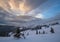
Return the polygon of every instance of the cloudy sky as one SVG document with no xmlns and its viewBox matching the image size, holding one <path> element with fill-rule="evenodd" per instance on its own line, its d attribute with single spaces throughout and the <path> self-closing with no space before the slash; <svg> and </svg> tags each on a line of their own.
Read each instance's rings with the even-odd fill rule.
<svg viewBox="0 0 60 42">
<path fill-rule="evenodd" d="M 0 0 L 0 23 L 3 19 L 4 22 L 6 20 L 9 24 L 9 20 L 10 22 L 13 21 L 17 21 L 13 23 L 15 23 L 20 21 L 24 21 L 22 20 L 26 21 L 30 20 L 28 21 L 35 19 L 35 18 L 46 19 L 51 18 L 57 15 L 58 14 L 60 14 L 60 0 Z"/>
</svg>

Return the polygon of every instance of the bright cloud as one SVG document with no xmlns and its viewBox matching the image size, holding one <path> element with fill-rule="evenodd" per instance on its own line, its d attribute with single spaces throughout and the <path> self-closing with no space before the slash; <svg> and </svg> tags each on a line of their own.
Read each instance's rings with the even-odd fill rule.
<svg viewBox="0 0 60 42">
<path fill-rule="evenodd" d="M 43 14 L 39 14 L 34 17 L 39 18 L 43 19 L 44 18 Z"/>
<path fill-rule="evenodd" d="M 42 3 L 46 1 L 47 0 L 0 0 L 0 7 L 4 8 L 4 9 L 12 14 L 16 14 L 14 13 L 18 14 L 19 13 L 19 14 L 25 13 L 25 14 L 34 9 L 41 5 Z M 18 12 L 20 11 L 20 13 Z"/>
</svg>

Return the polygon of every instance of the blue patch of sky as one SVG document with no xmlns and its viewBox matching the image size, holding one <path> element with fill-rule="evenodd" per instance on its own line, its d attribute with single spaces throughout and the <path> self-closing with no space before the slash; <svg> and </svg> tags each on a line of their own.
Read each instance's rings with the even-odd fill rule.
<svg viewBox="0 0 60 42">
<path fill-rule="evenodd" d="M 46 18 L 50 18 L 57 15 L 59 12 L 60 14 L 60 2 L 59 4 L 60 0 L 58 1 L 59 0 L 54 0 L 57 2 L 47 10 L 45 9 L 47 11 L 42 12 L 42 13 L 45 19 Z M 53 0 L 51 0 L 51 1 L 52 1 Z"/>
</svg>

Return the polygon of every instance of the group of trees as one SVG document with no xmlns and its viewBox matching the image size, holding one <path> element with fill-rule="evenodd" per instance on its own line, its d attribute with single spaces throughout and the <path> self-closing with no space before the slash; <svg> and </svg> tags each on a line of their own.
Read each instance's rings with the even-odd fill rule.
<svg viewBox="0 0 60 42">
<path fill-rule="evenodd" d="M 21 33 L 21 30 L 18 28 L 17 28 L 14 35 L 15 38 L 21 38 L 22 35 L 24 38 L 25 39 L 24 33 Z"/>
<path fill-rule="evenodd" d="M 36 34 L 45 34 L 45 31 L 44 31 L 41 33 L 40 31 L 36 30 Z M 51 27 L 50 31 L 51 33 L 55 33 L 54 29 Z"/>
<path fill-rule="evenodd" d="M 21 31 L 18 27 L 15 31 L 14 37 L 17 38 L 21 38 L 22 35 L 25 39 L 24 33 L 21 33 Z M 51 27 L 50 31 L 51 33 L 55 33 L 54 29 Z M 40 30 L 39 32 L 37 28 L 36 30 L 36 34 L 41 34 Z M 45 31 L 43 31 L 42 34 L 45 34 Z M 40 28 L 41 30 L 41 27 Z M 27 35 L 28 35 L 28 34 L 27 33 Z"/>
</svg>

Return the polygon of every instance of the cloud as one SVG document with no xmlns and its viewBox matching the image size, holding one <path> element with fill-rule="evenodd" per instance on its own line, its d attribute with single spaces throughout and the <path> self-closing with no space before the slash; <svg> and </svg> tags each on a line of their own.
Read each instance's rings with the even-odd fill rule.
<svg viewBox="0 0 60 42">
<path fill-rule="evenodd" d="M 27 22 L 32 20 L 35 19 L 34 17 L 30 16 L 18 16 L 12 15 L 6 11 L 2 8 L 0 6 L 0 24 L 5 24 L 17 26 L 23 25 Z"/>
<path fill-rule="evenodd" d="M 46 1 L 47 0 L 0 0 L 0 23 L 9 24 L 13 25 L 16 24 L 18 25 L 22 23 L 23 23 L 24 25 L 25 21 L 30 21 L 35 19 L 34 15 L 32 14 L 32 15 L 27 14 L 28 12 L 36 8 Z M 36 13 L 33 13 L 35 14 L 39 13 L 36 11 Z M 23 14 L 24 13 L 24 15 L 20 15 Z M 1 7 L 2 7 L 2 8 L 1 9 Z M 26 14 L 28 15 L 25 15 Z"/>
<path fill-rule="evenodd" d="M 28 12 L 36 8 L 46 1 L 47 0 L 0 0 L 0 7 L 2 7 L 6 12 L 7 13 L 4 12 L 0 13 L 3 14 L 5 13 L 5 15 L 3 15 L 3 18 L 6 20 L 10 20 L 8 21 L 12 20 L 16 20 L 14 19 L 19 20 L 32 20 L 33 18 L 32 17 L 36 16 L 34 14 L 37 14 L 40 12 L 38 11 L 34 11 L 34 13 L 33 15 L 33 13 L 29 15 L 29 12 L 28 15 L 26 12 Z M 25 16 L 20 16 L 23 14 Z M 0 14 L 0 18 L 2 17 Z M 25 15 L 26 13 L 27 15 Z M 22 12 L 23 12 L 23 13 L 22 14 Z M 25 14 L 24 13 L 25 11 Z"/>
<path fill-rule="evenodd" d="M 34 17 L 39 18 L 43 19 L 44 18 L 43 14 L 39 13 L 41 14 L 39 14 Z"/>
<path fill-rule="evenodd" d="M 0 7 L 2 7 L 7 11 L 11 13 L 17 12 L 16 13 L 18 14 L 20 10 L 20 14 L 22 11 L 22 13 L 26 13 L 36 8 L 46 1 L 47 0 L 0 0 Z"/>
<path fill-rule="evenodd" d="M 21 25 L 19 24 L 24 25 L 26 24 L 26 22 L 33 20 L 37 18 L 44 18 L 43 13 L 47 11 L 49 10 L 47 9 L 50 9 L 54 6 L 55 8 L 54 4 L 55 5 L 59 4 L 58 1 L 55 0 L 55 3 L 54 0 L 49 1 L 51 0 L 46 1 L 48 0 L 0 0 L 0 23 L 8 24 L 13 25 Z M 57 3 L 56 4 L 56 2 L 57 2 Z M 1 9 L 1 7 L 2 7 L 2 8 Z"/>
<path fill-rule="evenodd" d="M 32 9 L 34 9 L 41 5 L 43 3 L 47 1 L 48 0 L 26 0 L 26 4 L 32 7 Z"/>
</svg>

